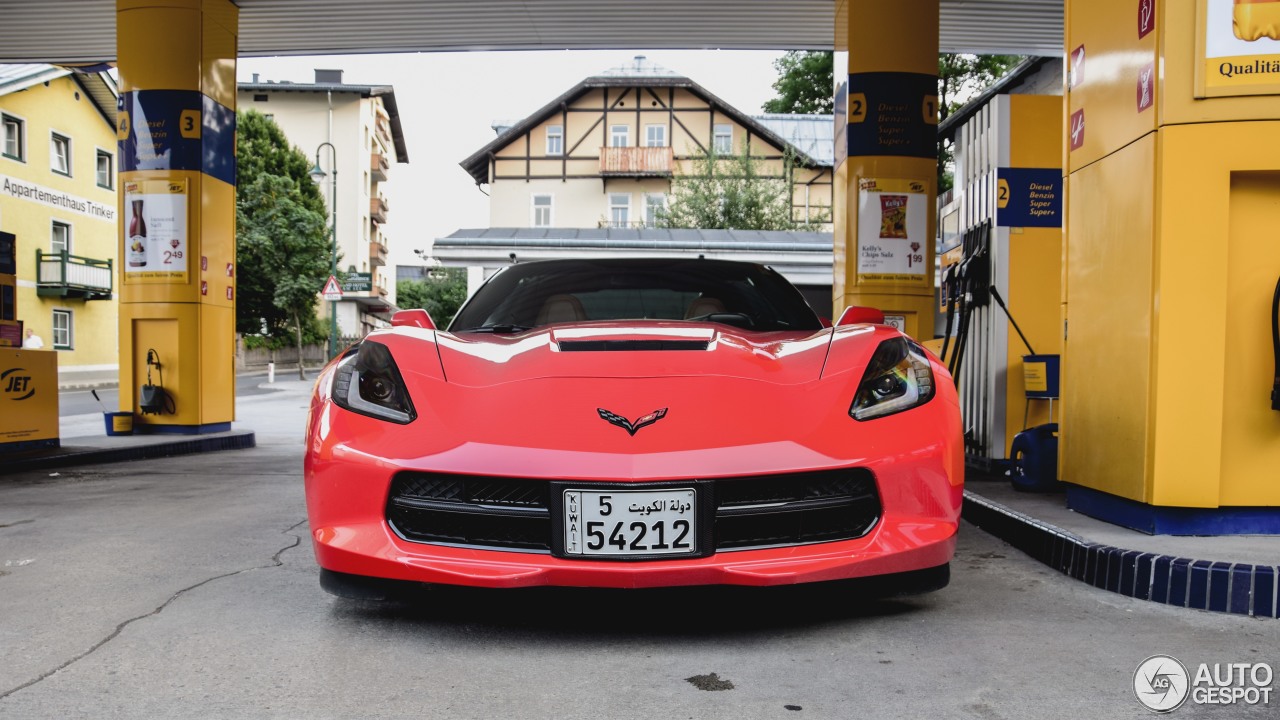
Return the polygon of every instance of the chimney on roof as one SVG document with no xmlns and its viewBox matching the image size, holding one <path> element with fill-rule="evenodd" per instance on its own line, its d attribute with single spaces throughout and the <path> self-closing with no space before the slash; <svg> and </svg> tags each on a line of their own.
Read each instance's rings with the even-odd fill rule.
<svg viewBox="0 0 1280 720">
<path fill-rule="evenodd" d="M 343 70 L 339 69 L 315 69 L 315 84 L 342 84 L 343 80 Z"/>
<path fill-rule="evenodd" d="M 258 84 L 259 82 L 259 73 L 253 73 L 252 76 L 252 83 L 254 84 Z"/>
</svg>

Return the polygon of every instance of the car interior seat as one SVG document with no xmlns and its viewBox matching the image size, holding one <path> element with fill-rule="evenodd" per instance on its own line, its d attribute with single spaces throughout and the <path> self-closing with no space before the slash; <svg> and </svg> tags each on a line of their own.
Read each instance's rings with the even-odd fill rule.
<svg viewBox="0 0 1280 720">
<path fill-rule="evenodd" d="M 549 297 L 543 304 L 537 316 L 537 325 L 543 325 L 555 323 L 583 321 L 588 319 L 581 303 L 577 297 L 567 294 L 557 294 Z"/>
<path fill-rule="evenodd" d="M 709 315 L 715 313 L 725 313 L 726 309 L 722 301 L 713 297 L 701 296 L 693 301 L 686 310 L 684 317 L 687 319 Z"/>
</svg>

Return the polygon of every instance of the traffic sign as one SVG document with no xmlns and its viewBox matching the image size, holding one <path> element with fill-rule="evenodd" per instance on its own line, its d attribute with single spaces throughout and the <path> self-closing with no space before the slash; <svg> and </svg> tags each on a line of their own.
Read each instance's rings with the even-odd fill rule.
<svg viewBox="0 0 1280 720">
<path fill-rule="evenodd" d="M 336 276 L 330 275 L 322 290 L 323 299 L 327 301 L 337 301 L 342 299 L 343 295 L 342 290 Z"/>
</svg>

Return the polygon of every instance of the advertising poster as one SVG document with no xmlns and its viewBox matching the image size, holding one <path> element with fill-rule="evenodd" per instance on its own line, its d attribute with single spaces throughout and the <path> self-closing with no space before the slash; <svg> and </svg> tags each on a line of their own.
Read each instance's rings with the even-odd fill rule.
<svg viewBox="0 0 1280 720">
<path fill-rule="evenodd" d="M 859 281 L 900 282 L 928 284 L 927 247 L 929 242 L 927 185 L 917 180 L 861 178 L 859 182 L 859 202 L 857 233 L 857 276 Z"/>
<path fill-rule="evenodd" d="M 186 282 L 188 246 L 187 235 L 187 180 L 144 180 L 125 183 L 124 221 L 125 225 L 124 260 L 124 282 L 146 282 L 167 283 Z"/>
<path fill-rule="evenodd" d="M 1196 84 L 1196 97 L 1280 94 L 1280 3 L 1263 0 L 1199 0 L 1198 9 Z"/>
</svg>

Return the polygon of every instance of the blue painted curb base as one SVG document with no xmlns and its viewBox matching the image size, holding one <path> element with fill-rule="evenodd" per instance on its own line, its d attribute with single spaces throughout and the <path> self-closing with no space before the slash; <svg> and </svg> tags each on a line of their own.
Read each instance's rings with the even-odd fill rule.
<svg viewBox="0 0 1280 720">
<path fill-rule="evenodd" d="M 1072 510 L 1117 525 L 1152 535 L 1280 535 L 1280 507 L 1240 507 L 1198 508 L 1154 506 L 1077 485 L 1065 484 L 1067 505 Z"/>
<path fill-rule="evenodd" d="M 147 444 L 137 444 L 114 448 L 76 447 L 65 446 L 59 450 L 34 452 L 24 457 L 6 457 L 0 465 L 0 475 L 36 470 L 82 465 L 120 462 L 168 457 L 225 450 L 248 449 L 256 446 L 256 435 L 252 432 L 240 432 L 230 434 Z"/>
<path fill-rule="evenodd" d="M 1277 598 L 1279 594 L 1280 567 L 1188 559 L 1124 549 L 1090 542 L 1069 532 L 1010 509 L 966 490 L 962 513 L 965 520 L 1060 572 L 1095 587 L 1134 598 L 1173 606 L 1271 618 L 1278 618 Z"/>
<path fill-rule="evenodd" d="M 16 441 L 4 443 L 0 443 L 0 456 L 10 453 L 22 452 L 39 449 L 56 448 L 60 446 L 60 438 L 52 438 L 50 439 Z"/>
<path fill-rule="evenodd" d="M 231 430 L 231 422 L 199 425 L 153 425 L 134 423 L 134 434 L 145 435 L 173 434 L 178 435 L 198 435 L 227 432 Z"/>
</svg>

